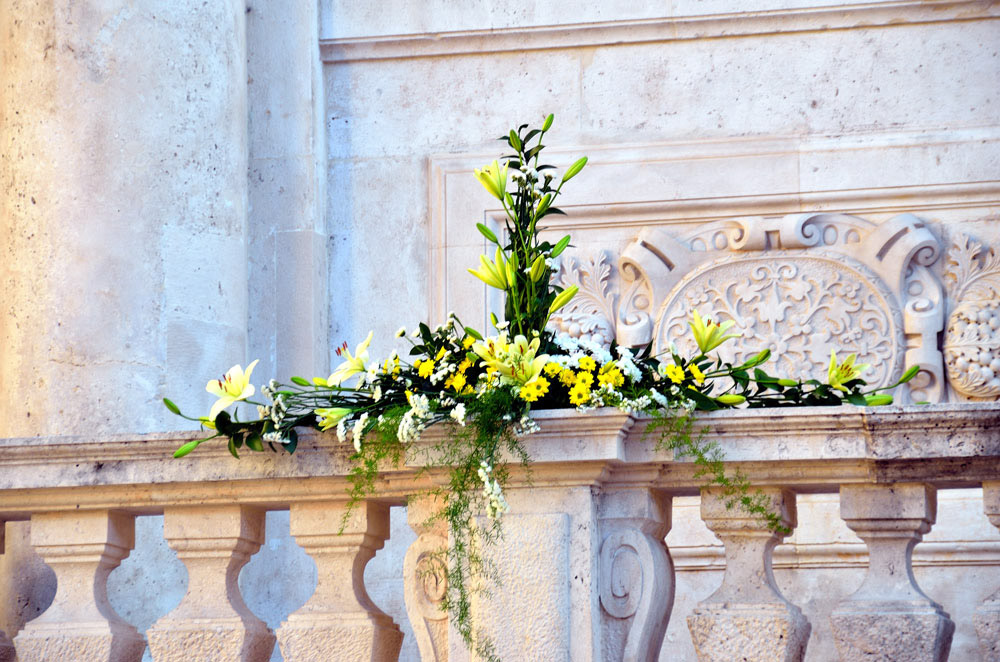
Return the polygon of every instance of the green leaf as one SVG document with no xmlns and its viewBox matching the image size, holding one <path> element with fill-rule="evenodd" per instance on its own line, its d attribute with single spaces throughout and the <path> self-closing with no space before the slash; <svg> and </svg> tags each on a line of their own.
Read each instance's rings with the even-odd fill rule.
<svg viewBox="0 0 1000 662">
<path fill-rule="evenodd" d="M 589 157 L 582 157 L 573 163 L 563 176 L 562 181 L 564 183 L 568 181 L 580 172 L 587 163 Z"/>
<path fill-rule="evenodd" d="M 426 323 L 420 322 L 419 327 L 420 335 L 423 341 L 428 344 L 432 342 L 432 335 L 429 328 Z"/>
<path fill-rule="evenodd" d="M 512 147 L 517 151 L 521 151 L 522 147 L 521 141 L 516 132 L 512 128 L 509 134 L 509 142 Z"/>
<path fill-rule="evenodd" d="M 541 132 L 539 129 L 533 129 L 524 136 L 523 141 L 525 143 L 529 142 L 533 137 Z"/>
<path fill-rule="evenodd" d="M 293 376 L 290 380 L 296 385 L 308 387 L 312 385 L 309 381 L 301 377 L 297 376 Z"/>
<path fill-rule="evenodd" d="M 867 402 L 865 396 L 857 393 L 852 393 L 847 395 L 845 399 L 850 403 L 857 406 L 867 406 Z"/>
<path fill-rule="evenodd" d="M 237 451 L 237 448 L 232 438 L 230 438 L 228 444 L 228 451 L 232 454 L 234 458 L 239 459 L 240 457 Z"/>
<path fill-rule="evenodd" d="M 182 416 L 181 412 L 177 406 L 177 405 L 167 398 L 163 398 L 163 402 L 166 407 L 170 411 L 175 415 Z"/>
<path fill-rule="evenodd" d="M 282 444 L 283 448 L 290 454 L 294 453 L 297 447 L 298 439 L 297 433 L 295 429 L 289 429 L 284 437 L 288 440 Z"/>
<path fill-rule="evenodd" d="M 249 449 L 257 452 L 261 452 L 264 450 L 262 440 L 260 433 L 251 433 L 246 439 L 246 445 Z"/>
<path fill-rule="evenodd" d="M 695 404 L 699 410 L 710 411 L 721 409 L 720 407 L 715 401 L 696 390 L 689 387 L 685 389 L 685 393 Z"/>
<path fill-rule="evenodd" d="M 205 440 L 203 438 L 185 443 L 174 452 L 173 457 L 176 458 L 181 458 L 193 451 Z"/>
<path fill-rule="evenodd" d="M 481 223 L 477 223 L 476 226 L 477 228 L 484 237 L 495 244 L 500 244 L 496 236 L 485 224 Z"/>
</svg>

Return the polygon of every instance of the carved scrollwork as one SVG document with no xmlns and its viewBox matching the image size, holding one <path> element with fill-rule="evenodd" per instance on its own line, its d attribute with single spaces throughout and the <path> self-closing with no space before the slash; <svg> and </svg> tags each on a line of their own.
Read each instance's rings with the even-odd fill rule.
<svg viewBox="0 0 1000 662">
<path fill-rule="evenodd" d="M 420 534 L 408 549 L 404 558 L 403 571 L 406 608 L 422 660 L 430 662 L 448 660 L 447 613 L 442 608 L 442 602 L 447 591 L 447 576 L 444 556 L 447 545 L 447 537 L 437 532 L 428 532 Z"/>
<path fill-rule="evenodd" d="M 945 366 L 950 385 L 960 394 L 974 398 L 995 398 L 1000 395 L 1000 253 L 965 235 L 959 235 L 954 241 L 949 252 L 945 275 L 955 305 L 948 319 L 944 343 Z"/>
<path fill-rule="evenodd" d="M 606 615 L 616 622 L 608 630 L 605 652 L 606 659 L 620 659 L 624 662 L 653 662 L 659 658 L 659 653 L 673 601 L 673 568 L 659 529 L 653 526 L 657 533 L 651 535 L 638 528 L 616 528 L 604 538 L 600 551 L 600 571 L 599 591 L 600 603 Z"/>
</svg>

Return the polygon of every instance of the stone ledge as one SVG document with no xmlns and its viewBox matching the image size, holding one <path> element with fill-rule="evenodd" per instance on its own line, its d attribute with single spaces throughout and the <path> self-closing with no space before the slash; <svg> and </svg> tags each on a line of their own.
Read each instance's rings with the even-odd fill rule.
<svg viewBox="0 0 1000 662">
<path fill-rule="evenodd" d="M 196 503 L 262 503 L 282 507 L 294 500 L 313 500 L 345 492 L 351 448 L 331 435 L 304 431 L 295 455 L 244 453 L 240 461 L 232 460 L 222 443 L 210 443 L 180 461 L 170 457 L 174 449 L 199 433 L 169 433 L 97 437 L 45 437 L 0 439 L 0 519 L 17 518 L 16 513 L 70 507 L 113 507 L 126 502 L 136 512 L 155 512 L 182 497 Z M 698 424 L 720 445 L 726 457 L 758 484 L 781 484 L 800 491 L 835 492 L 841 484 L 920 480 L 941 487 L 960 487 L 1000 478 L 1000 403 L 895 406 L 876 409 L 846 407 L 724 411 L 700 415 Z M 551 410 L 535 415 L 542 430 L 524 440 L 533 461 L 530 478 L 514 467 L 512 484 L 555 485 L 649 485 L 676 494 L 695 494 L 702 483 L 690 461 L 674 462 L 670 451 L 654 451 L 652 441 L 643 437 L 647 421 L 609 409 L 583 414 L 570 410 Z M 434 475 L 414 465 L 397 469 L 386 467 L 378 492 L 391 503 L 404 503 L 407 496 L 433 484 Z M 438 426 L 425 432 L 427 445 L 444 438 L 448 427 Z"/>
</svg>

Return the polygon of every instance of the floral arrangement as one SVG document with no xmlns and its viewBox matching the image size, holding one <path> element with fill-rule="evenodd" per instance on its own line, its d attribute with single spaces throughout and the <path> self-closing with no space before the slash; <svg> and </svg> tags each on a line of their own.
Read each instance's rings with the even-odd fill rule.
<svg viewBox="0 0 1000 662">
<path fill-rule="evenodd" d="M 766 519 L 773 528 L 781 528 L 780 520 L 740 474 L 727 474 L 719 448 L 693 431 L 693 412 L 731 408 L 815 405 L 879 405 L 893 402 L 885 391 L 911 379 L 920 367 L 912 367 L 892 386 L 868 390 L 862 376 L 868 365 L 857 364 L 853 354 L 841 363 L 832 352 L 826 380 L 799 381 L 768 375 L 761 367 L 770 357 L 769 349 L 736 366 L 711 354 L 729 339 L 734 320 L 719 322 L 691 311 L 689 324 L 699 353 L 682 357 L 673 345 L 665 355 L 651 355 L 651 347 L 605 346 L 553 332 L 548 326 L 550 316 L 571 301 L 577 288 L 562 289 L 551 282 L 556 259 L 571 243 L 568 235 L 554 244 L 540 240 L 546 216 L 563 213 L 555 204 L 564 186 L 588 164 L 582 157 L 560 175 L 554 167 L 540 162 L 544 138 L 554 120 L 550 114 L 539 129 L 524 124 L 500 139 L 513 151 L 474 173 L 488 193 L 501 203 L 507 218 L 503 239 L 481 223 L 476 227 L 494 249 L 492 259 L 484 254 L 471 274 L 505 294 L 504 320 L 491 315 L 493 329 L 484 335 L 452 316 L 434 329 L 423 323 L 395 334 L 410 344 L 408 352 L 374 360 L 369 353 L 372 332 L 351 351 L 346 343 L 335 351 L 343 362 L 327 377 L 293 377 L 287 385 L 270 380 L 258 401 L 250 379 L 256 360 L 244 370 L 239 364 L 205 388 L 218 399 L 206 417 L 186 417 L 211 430 L 210 436 L 183 444 L 173 456 L 180 458 L 213 438 L 227 439 L 230 452 L 238 458 L 240 449 L 295 452 L 298 426 L 334 431 L 340 441 L 353 444 L 352 499 L 359 500 L 373 492 L 379 468 L 387 461 L 401 463 L 407 451 L 423 449 L 437 466 L 449 467 L 449 484 L 439 491 L 443 517 L 450 527 L 452 546 L 441 554 L 449 586 L 444 605 L 458 631 L 482 658 L 497 659 L 489 641 L 473 629 L 469 588 L 476 577 L 489 572 L 483 546 L 499 539 L 503 514 L 510 510 L 503 492 L 509 476 L 506 456 L 530 462 L 520 439 L 537 429 L 530 416 L 532 409 L 575 407 L 579 412 L 603 406 L 650 416 L 657 445 L 698 462 L 707 483 L 724 487 L 732 503 Z M 419 444 L 423 430 L 439 422 L 453 425 L 447 440 L 425 448 Z M 228 409 L 239 402 L 256 405 L 256 417 L 244 420 Z M 185 416 L 171 400 L 163 401 L 174 414 Z"/>
</svg>

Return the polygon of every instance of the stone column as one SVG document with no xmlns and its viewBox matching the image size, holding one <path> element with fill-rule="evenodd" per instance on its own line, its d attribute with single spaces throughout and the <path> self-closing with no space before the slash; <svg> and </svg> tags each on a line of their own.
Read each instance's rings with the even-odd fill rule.
<svg viewBox="0 0 1000 662">
<path fill-rule="evenodd" d="M 136 629 L 122 620 L 108 602 L 106 587 L 108 575 L 128 555 L 134 544 L 134 517 L 130 514 L 100 510 L 40 514 L 32 516 L 30 537 L 32 546 L 56 574 L 58 588 L 52 605 L 38 618 L 29 622 L 15 638 L 19 662 L 50 662 L 54 660 L 92 660 L 96 662 L 139 662 L 146 646 Z"/>
<path fill-rule="evenodd" d="M 981 605 L 977 608 L 974 620 L 983 662 L 1000 662 L 1000 588 Z M 983 483 L 984 510 L 993 525 L 1000 528 L 1000 481 L 992 481 Z"/>
<path fill-rule="evenodd" d="M 163 409 L 159 399 L 168 394 L 193 413 L 212 404 L 204 382 L 246 359 L 247 281 L 246 248 L 247 165 L 246 4 L 243 0 L 126 1 L 6 0 L 0 3 L 0 279 L 4 310 L 0 321 L 0 437 L 176 429 L 190 426 Z"/>
<path fill-rule="evenodd" d="M 154 662 L 187 662 L 191 660 L 217 660 L 221 662 L 263 662 L 269 659 L 275 640 L 273 633 L 245 605 L 238 587 L 238 573 L 264 541 L 264 511 L 248 507 L 226 506 L 166 508 L 164 515 L 164 537 L 188 570 L 188 590 L 178 607 L 154 623 L 147 634 Z"/>
<path fill-rule="evenodd" d="M 345 501 L 292 504 L 290 511 L 290 529 L 295 541 L 316 561 L 318 581 L 313 597 L 281 625 L 277 633 L 281 651 L 286 660 L 339 660 L 345 662 L 388 662 L 396 660 L 402 643 L 402 635 L 397 625 L 371 601 L 364 585 L 364 567 L 389 536 L 389 505 L 372 502 L 363 502 L 355 505 L 346 519 L 347 506 Z"/>
<path fill-rule="evenodd" d="M 599 516 L 602 539 L 599 554 L 598 584 L 601 608 L 602 636 L 602 653 L 599 659 L 629 662 L 654 662 L 658 660 L 674 599 L 674 570 L 664 539 L 671 526 L 671 499 L 647 489 L 612 490 L 600 495 Z"/>
<path fill-rule="evenodd" d="M 874 659 L 914 662 L 946 662 L 955 625 L 940 606 L 921 591 L 912 573 L 912 550 L 929 530 L 936 519 L 936 489 L 923 483 L 898 483 L 887 485 L 843 485 L 840 492 L 841 518 L 867 543 L 869 554 L 868 572 L 861 587 L 849 598 L 837 606 L 830 616 L 835 640 L 842 662 L 869 662 Z"/>
<path fill-rule="evenodd" d="M 442 518 L 430 519 L 441 509 L 441 501 L 432 497 L 425 496 L 411 499 L 407 506 L 407 516 L 410 526 L 419 535 L 407 551 L 404 560 L 403 572 L 405 599 L 407 612 L 418 646 L 422 662 L 446 662 L 448 658 L 448 613 L 441 608 L 447 589 L 446 565 L 447 561 L 448 529 L 447 524 Z"/>
<path fill-rule="evenodd" d="M 785 535 L 771 530 L 761 516 L 745 513 L 737 504 L 728 509 L 725 496 L 718 489 L 702 490 L 701 512 L 703 521 L 724 543 L 726 558 L 725 574 L 720 588 L 695 608 L 687 621 L 700 662 L 729 662 L 734 659 L 752 662 L 799 662 L 803 659 L 811 628 L 801 611 L 782 596 L 775 582 L 772 571 L 772 551 Z M 781 488 L 765 487 L 760 489 L 768 498 L 770 510 L 779 514 L 781 525 L 790 530 L 796 525 L 795 494 Z"/>
</svg>

